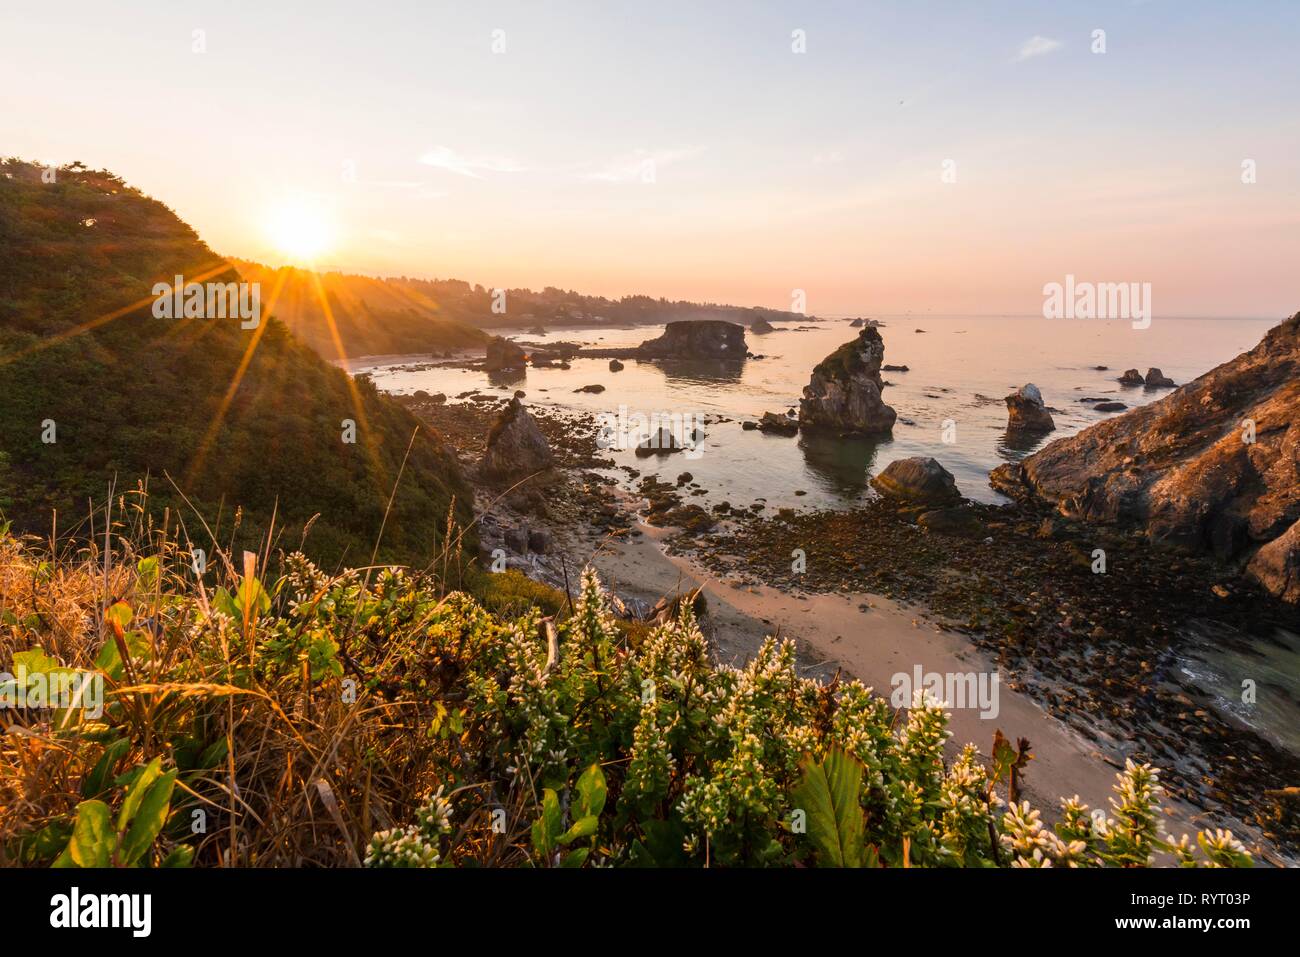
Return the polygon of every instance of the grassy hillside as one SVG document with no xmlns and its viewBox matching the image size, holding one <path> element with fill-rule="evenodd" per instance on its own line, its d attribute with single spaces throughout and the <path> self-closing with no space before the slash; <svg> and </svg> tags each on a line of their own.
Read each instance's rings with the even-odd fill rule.
<svg viewBox="0 0 1300 957">
<path fill-rule="evenodd" d="M 355 384 L 265 313 L 256 329 L 244 329 L 237 318 L 155 318 L 153 286 L 182 274 L 187 282 L 234 282 L 240 277 L 166 207 L 108 174 L 75 166 L 58 170 L 54 182 L 44 182 L 40 167 L 10 159 L 0 166 L 0 490 L 0 510 L 20 528 L 49 532 L 54 508 L 63 532 L 86 517 L 89 502 L 103 503 L 111 485 L 120 493 L 149 477 L 152 509 L 183 506 L 167 475 L 206 518 L 223 544 L 254 544 L 274 511 L 285 542 L 294 544 L 315 515 L 306 549 L 325 562 L 369 560 L 398 471 L 415 436 L 384 534 L 382 557 L 421 562 L 436 554 L 453 496 L 465 520 L 470 493 L 441 438 L 364 382 Z M 180 510 L 197 545 L 203 538 L 193 509 Z M 355 421 L 355 443 L 343 441 L 348 419 Z M 270 306 L 271 289 L 262 287 L 263 306 Z"/>
<path fill-rule="evenodd" d="M 293 334 L 328 359 L 369 355 L 429 353 L 483 345 L 489 337 L 483 330 L 451 316 L 444 306 L 427 291 L 415 289 L 401 282 L 333 272 L 321 273 L 290 267 L 272 268 L 245 261 L 234 262 L 244 279 L 260 282 L 265 291 L 275 290 L 275 314 Z"/>
</svg>

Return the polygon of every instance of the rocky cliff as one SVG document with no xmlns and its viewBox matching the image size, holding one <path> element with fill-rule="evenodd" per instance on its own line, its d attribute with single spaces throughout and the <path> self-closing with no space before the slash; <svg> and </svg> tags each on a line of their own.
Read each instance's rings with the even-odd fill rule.
<svg viewBox="0 0 1300 957">
<path fill-rule="evenodd" d="M 1160 400 L 1057 441 L 1020 463 L 999 467 L 989 479 L 995 488 L 1017 497 L 1029 496 L 1057 505 L 1062 513 L 1079 519 L 1141 529 L 1153 542 L 1191 551 L 1208 551 L 1225 560 L 1252 559 L 1248 573 L 1273 593 L 1290 601 L 1300 600 L 1299 532 L 1295 527 L 1300 519 L 1300 312 L 1271 330 L 1255 348 L 1217 367 Z"/>
<path fill-rule="evenodd" d="M 880 373 L 884 352 L 883 341 L 877 329 L 869 327 L 861 330 L 856 338 L 838 348 L 814 368 L 809 385 L 804 388 L 799 410 L 799 425 L 805 430 L 871 434 L 891 431 L 896 419 L 896 412 L 881 400 L 883 385 Z"/>
</svg>

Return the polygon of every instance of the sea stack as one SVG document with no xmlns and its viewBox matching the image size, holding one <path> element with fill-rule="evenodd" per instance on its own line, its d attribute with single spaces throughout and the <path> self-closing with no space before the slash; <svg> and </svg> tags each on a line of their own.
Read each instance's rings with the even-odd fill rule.
<svg viewBox="0 0 1300 957">
<path fill-rule="evenodd" d="M 1040 391 L 1033 383 L 1027 383 L 1015 392 L 1007 396 L 1005 400 L 1008 408 L 1008 431 L 1022 433 L 1047 432 L 1055 429 L 1054 421 L 1046 407 Z"/>
<path fill-rule="evenodd" d="M 504 409 L 490 431 L 481 467 L 482 476 L 492 479 L 513 479 L 529 475 L 552 467 L 555 463 L 553 454 L 546 439 L 519 399 L 515 397 Z"/>
<path fill-rule="evenodd" d="M 486 371 L 499 371 L 507 369 L 523 369 L 526 364 L 526 355 L 523 349 L 514 343 L 501 337 L 494 337 L 486 344 L 486 359 L 484 367 Z"/>
<path fill-rule="evenodd" d="M 720 320 L 686 320 L 667 323 L 662 336 L 643 342 L 636 353 L 643 358 L 680 359 L 726 359 L 743 360 L 746 355 L 744 327 L 736 323 Z"/>
<path fill-rule="evenodd" d="M 883 340 L 876 328 L 863 328 L 854 339 L 838 348 L 814 368 L 809 385 L 804 388 L 799 408 L 799 426 L 806 431 L 825 431 L 856 434 L 877 434 L 890 432 L 896 420 L 896 411 L 881 400 L 883 385 L 880 373 L 884 352 Z"/>
</svg>

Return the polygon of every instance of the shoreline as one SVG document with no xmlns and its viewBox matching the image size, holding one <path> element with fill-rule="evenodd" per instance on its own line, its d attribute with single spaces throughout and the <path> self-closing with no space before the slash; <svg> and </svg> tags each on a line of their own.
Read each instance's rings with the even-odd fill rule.
<svg viewBox="0 0 1300 957">
<path fill-rule="evenodd" d="M 921 665 L 924 673 L 999 673 L 999 715 L 983 720 L 973 709 L 952 709 L 950 752 L 970 741 L 987 757 L 995 729 L 1029 740 L 1036 758 L 1028 766 L 1026 793 L 1050 820 L 1062 799 L 1076 794 L 1093 808 L 1109 809 L 1110 787 L 1128 755 L 1161 768 L 1167 829 L 1177 836 L 1209 826 L 1228 826 L 1270 864 L 1295 864 L 1293 836 L 1284 817 L 1254 820 L 1270 808 L 1264 794 L 1294 762 L 1249 730 L 1236 729 L 1188 699 L 1169 670 L 1169 636 L 1154 633 L 1162 611 L 1173 619 L 1197 594 L 1220 614 L 1251 605 L 1252 595 L 1215 596 L 1209 585 L 1215 574 L 1193 561 L 1162 565 L 1133 542 L 1106 537 L 1116 569 L 1142 569 L 1109 576 L 1104 589 L 1080 569 L 1070 530 L 1034 531 L 1041 516 L 1018 505 L 974 507 L 987 526 L 985 539 L 928 533 L 914 524 L 915 516 L 879 498 L 850 511 L 761 514 L 735 510 L 709 512 L 690 501 L 690 490 L 646 477 L 616 480 L 595 470 L 612 466 L 596 446 L 590 417 L 580 410 L 533 406 L 533 416 L 557 454 L 557 468 L 498 499 L 485 488 L 481 503 L 484 554 L 505 543 L 505 530 L 539 521 L 554 535 L 545 555 L 507 547 L 508 566 L 560 590 L 589 559 L 624 604 L 627 617 L 644 618 L 658 599 L 701 586 L 710 603 L 705 625 L 719 660 L 735 664 L 752 656 L 768 633 L 796 638 L 801 666 L 829 680 L 837 666 L 889 699 L 891 675 Z M 476 393 L 468 402 L 408 403 L 448 437 L 471 472 L 500 398 Z M 810 573 L 790 581 L 791 543 L 807 548 Z M 1109 627 L 1088 632 L 1100 617 Z"/>
</svg>

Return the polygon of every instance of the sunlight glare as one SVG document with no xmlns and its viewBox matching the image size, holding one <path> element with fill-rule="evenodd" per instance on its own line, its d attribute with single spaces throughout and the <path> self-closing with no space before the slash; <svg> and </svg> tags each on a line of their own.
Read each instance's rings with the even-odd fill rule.
<svg viewBox="0 0 1300 957">
<path fill-rule="evenodd" d="M 266 233 L 277 249 L 282 253 L 301 263 L 311 263 L 332 248 L 336 238 L 336 229 L 332 218 L 320 203 L 301 199 L 285 200 L 271 209 L 265 224 Z"/>
</svg>

